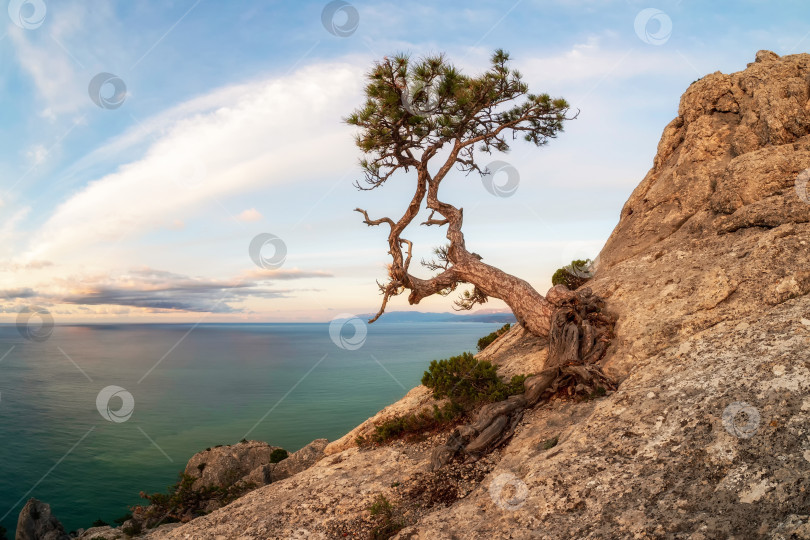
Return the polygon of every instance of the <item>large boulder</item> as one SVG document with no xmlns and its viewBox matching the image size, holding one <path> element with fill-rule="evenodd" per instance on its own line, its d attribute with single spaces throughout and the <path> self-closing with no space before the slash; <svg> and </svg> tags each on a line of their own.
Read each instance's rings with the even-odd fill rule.
<svg viewBox="0 0 810 540">
<path fill-rule="evenodd" d="M 254 441 L 245 441 L 233 445 L 221 446 L 207 449 L 194 455 L 187 464 L 184 473 L 196 479 L 193 485 L 194 490 L 209 487 L 227 488 L 237 483 L 256 469 L 270 464 L 273 451 L 281 448 L 264 442 Z"/>
<path fill-rule="evenodd" d="M 237 484 L 249 484 L 257 487 L 289 477 L 310 467 L 324 456 L 324 450 L 329 443 L 328 439 L 317 439 L 277 463 L 271 461 L 272 452 L 281 448 L 257 441 L 246 441 L 233 445 L 210 448 L 196 454 L 190 459 L 184 471 L 186 475 L 196 478 L 192 488 L 199 489 L 210 487 L 228 488 Z"/>
<path fill-rule="evenodd" d="M 16 540 L 69 540 L 70 536 L 65 532 L 64 528 L 57 518 L 52 515 L 50 506 L 34 498 L 30 498 L 21 511 L 18 518 L 16 536 Z"/>
</svg>

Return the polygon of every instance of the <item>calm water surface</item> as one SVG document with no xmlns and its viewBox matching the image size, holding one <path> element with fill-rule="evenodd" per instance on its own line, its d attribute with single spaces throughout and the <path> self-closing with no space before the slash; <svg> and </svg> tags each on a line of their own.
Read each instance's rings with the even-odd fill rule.
<svg viewBox="0 0 810 540">
<path fill-rule="evenodd" d="M 336 439 L 417 384 L 430 360 L 474 350 L 477 339 L 501 326 L 487 323 L 370 324 L 365 344 L 353 351 L 341 349 L 330 340 L 328 324 L 243 324 L 155 325 L 57 326 L 48 341 L 37 343 L 23 340 L 13 326 L 0 326 L 0 388 L 0 521 L 12 538 L 18 513 L 29 496 L 48 502 L 67 530 L 86 527 L 99 517 L 109 522 L 140 502 L 138 492 L 165 491 L 193 453 L 214 445 L 235 443 L 244 437 L 282 446 L 292 451 L 319 437 Z M 130 418 L 119 423 L 103 419 L 95 402 L 100 391 L 111 384 L 124 388 L 134 398 L 134 410 Z M 121 397 L 109 401 L 113 412 L 121 408 Z"/>
</svg>

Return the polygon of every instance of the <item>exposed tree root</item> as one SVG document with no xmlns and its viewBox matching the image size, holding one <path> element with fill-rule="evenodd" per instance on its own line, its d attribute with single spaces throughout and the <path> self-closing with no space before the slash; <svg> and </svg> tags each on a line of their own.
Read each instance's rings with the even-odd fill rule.
<svg viewBox="0 0 810 540">
<path fill-rule="evenodd" d="M 505 400 L 486 405 L 479 410 L 473 423 L 461 426 L 452 433 L 445 444 L 435 448 L 431 457 L 431 465 L 434 470 L 443 466 L 459 453 L 463 453 L 469 460 L 474 460 L 502 445 L 512 437 L 525 411 L 561 392 L 571 395 L 594 395 L 598 389 L 611 390 L 616 388 L 615 383 L 605 376 L 598 364 L 612 339 L 616 317 L 604 311 L 604 301 L 587 288 L 577 292 L 571 291 L 561 284 L 548 291 L 546 298 L 555 306 L 549 333 L 548 357 L 543 371 L 526 379 L 523 394 L 512 396 Z"/>
</svg>

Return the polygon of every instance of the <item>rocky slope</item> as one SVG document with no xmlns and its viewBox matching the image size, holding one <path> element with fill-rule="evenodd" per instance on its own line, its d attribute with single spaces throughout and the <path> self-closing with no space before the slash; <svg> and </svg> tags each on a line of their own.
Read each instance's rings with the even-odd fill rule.
<svg viewBox="0 0 810 540">
<path fill-rule="evenodd" d="M 729 75 L 714 73 L 692 84 L 681 99 L 678 117 L 665 128 L 653 167 L 626 203 L 618 225 L 600 255 L 600 267 L 589 285 L 608 300 L 609 309 L 619 315 L 616 340 L 604 360 L 604 370 L 623 382 L 618 391 L 600 400 L 584 402 L 555 401 L 528 412 L 510 444 L 487 458 L 480 482 L 468 471 L 471 483 L 447 481 L 455 491 L 414 509 L 413 487 L 435 485 L 437 473 L 427 473 L 430 442 L 365 450 L 352 447 L 353 438 L 367 426 L 327 448 L 330 455 L 299 475 L 252 492 L 228 506 L 161 536 L 167 538 L 330 538 L 370 520 L 368 507 L 382 493 L 407 525 L 397 539 L 485 538 L 810 538 L 810 297 L 810 206 L 795 188 L 798 174 L 810 166 L 810 55 L 779 56 L 763 50 L 745 71 Z M 493 345 L 487 354 L 510 372 L 531 371 L 544 362 L 544 347 L 517 328 Z M 430 399 L 425 389 L 416 389 L 380 417 L 426 405 Z"/>
<path fill-rule="evenodd" d="M 665 128 L 653 166 L 622 210 L 620 221 L 600 255 L 598 271 L 589 286 L 608 301 L 608 309 L 619 316 L 615 339 L 603 361 L 603 369 L 621 383 L 617 391 L 597 400 L 554 400 L 527 411 L 509 444 L 476 463 L 456 462 L 434 472 L 429 467 L 431 449 L 443 440 L 438 436 L 416 443 L 361 450 L 353 442 L 379 420 L 432 404 L 430 393 L 421 386 L 325 450 L 326 456 L 304 471 L 251 492 L 227 506 L 171 530 L 153 530 L 148 539 L 235 539 L 367 537 L 373 527 L 402 526 L 395 539 L 527 538 L 739 538 L 810 538 L 810 233 L 810 206 L 797 179 L 810 165 L 810 54 L 783 57 L 762 50 L 746 70 L 730 75 L 714 73 L 692 84 L 682 98 L 677 117 Z M 546 358 L 545 344 L 517 327 L 486 349 L 484 356 L 501 365 L 504 375 L 541 370 Z M 383 495 L 391 506 L 371 516 L 370 508 Z"/>
</svg>

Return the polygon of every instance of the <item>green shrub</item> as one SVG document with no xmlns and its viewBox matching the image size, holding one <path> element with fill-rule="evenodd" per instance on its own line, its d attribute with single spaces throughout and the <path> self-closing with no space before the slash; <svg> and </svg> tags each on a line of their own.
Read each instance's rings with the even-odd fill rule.
<svg viewBox="0 0 810 540">
<path fill-rule="evenodd" d="M 280 448 L 272 451 L 270 457 L 270 463 L 277 463 L 287 458 L 289 453 L 285 450 Z"/>
<path fill-rule="evenodd" d="M 371 532 L 371 538 L 375 540 L 386 540 L 396 535 L 404 526 L 400 521 L 395 519 L 394 507 L 383 494 L 379 494 L 369 508 L 371 516 L 377 517 L 377 523 Z"/>
<path fill-rule="evenodd" d="M 433 389 L 435 398 L 439 399 L 447 397 L 458 402 L 467 409 L 482 403 L 500 401 L 511 395 L 524 392 L 523 383 L 526 375 L 515 375 L 509 383 L 504 383 L 498 375 L 496 366 L 487 361 L 479 361 L 470 353 L 466 352 L 460 355 L 441 360 L 432 360 L 428 370 L 424 374 L 421 383 L 427 387 Z"/>
<path fill-rule="evenodd" d="M 137 521 L 133 521 L 131 525 L 125 526 L 121 529 L 123 533 L 129 536 L 134 536 L 140 534 L 142 530 L 141 524 Z"/>
<path fill-rule="evenodd" d="M 477 345 L 478 351 L 482 351 L 499 337 L 508 331 L 511 326 L 509 322 L 501 328 L 493 332 L 488 335 L 483 337 L 478 340 Z"/>
<path fill-rule="evenodd" d="M 92 527 L 98 527 L 109 526 L 109 524 L 105 521 L 101 519 L 97 519 L 92 523 Z"/>
<path fill-rule="evenodd" d="M 508 382 L 504 382 L 497 374 L 497 367 L 486 361 L 478 362 L 470 352 L 447 359 L 432 361 L 428 370 L 423 375 L 422 384 L 433 390 L 435 399 L 450 398 L 440 407 L 434 403 L 432 412 L 427 410 L 392 418 L 376 425 L 374 433 L 368 437 L 358 436 L 355 442 L 361 447 L 384 444 L 393 440 L 405 437 L 411 437 L 446 427 L 456 423 L 481 404 L 505 399 L 511 395 L 523 393 L 526 375 L 516 375 Z"/>
<path fill-rule="evenodd" d="M 392 506 L 385 496 L 380 494 L 375 500 L 369 508 L 369 510 L 372 516 L 381 515 L 391 515 L 393 507 Z"/>
<path fill-rule="evenodd" d="M 255 488 L 255 484 L 249 483 L 238 483 L 225 488 L 214 486 L 208 486 L 195 489 L 193 485 L 197 479 L 182 472 L 178 476 L 178 481 L 173 485 L 168 487 L 167 493 L 159 493 L 147 494 L 141 491 L 140 496 L 148 501 L 150 505 L 146 510 L 146 517 L 156 517 L 165 522 L 169 520 L 178 520 L 189 512 L 196 517 L 205 514 L 203 509 L 209 501 L 216 500 L 225 505 L 231 502 L 243 494 Z"/>
<path fill-rule="evenodd" d="M 393 418 L 375 426 L 375 431 L 369 440 L 359 436 L 357 442 L 360 447 L 368 446 L 373 443 L 382 444 L 401 437 L 417 435 L 440 428 L 452 423 L 461 417 L 465 411 L 458 403 L 452 401 L 444 404 L 441 408 L 434 404 L 432 413 L 428 411 L 422 411 Z"/>
<path fill-rule="evenodd" d="M 547 440 L 543 442 L 543 448 L 544 450 L 548 450 L 554 447 L 558 444 L 559 436 L 556 436 L 552 438 Z"/>
<path fill-rule="evenodd" d="M 591 279 L 593 270 L 593 262 L 589 259 L 584 260 L 573 260 L 570 265 L 559 269 L 552 275 L 552 285 L 562 284 L 572 290 L 579 288 Z"/>
</svg>

